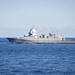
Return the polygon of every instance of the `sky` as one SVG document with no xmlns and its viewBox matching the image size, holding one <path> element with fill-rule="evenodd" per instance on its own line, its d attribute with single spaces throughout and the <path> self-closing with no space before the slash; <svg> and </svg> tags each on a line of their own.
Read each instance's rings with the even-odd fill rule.
<svg viewBox="0 0 75 75">
<path fill-rule="evenodd" d="M 30 29 L 34 25 L 37 30 L 37 34 L 43 34 L 41 33 L 47 34 L 51 32 L 57 34 L 67 37 L 75 37 L 75 0 L 0 0 L 0 37 L 19 37 L 23 36 L 23 35 L 28 33 Z"/>
</svg>

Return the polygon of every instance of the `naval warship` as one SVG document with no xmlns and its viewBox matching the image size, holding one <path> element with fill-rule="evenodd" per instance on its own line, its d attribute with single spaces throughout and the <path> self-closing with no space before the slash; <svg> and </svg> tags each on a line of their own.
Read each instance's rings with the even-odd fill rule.
<svg viewBox="0 0 75 75">
<path fill-rule="evenodd" d="M 34 26 L 30 29 L 30 30 L 28 34 L 24 35 L 24 37 L 19 37 L 11 38 L 7 37 L 7 40 L 8 38 L 9 42 L 14 43 L 19 43 L 17 44 L 26 43 L 30 43 L 43 44 L 75 44 L 75 40 L 66 40 L 65 37 L 56 35 L 56 34 L 49 33 L 48 35 L 44 34 L 38 35 L 35 33 L 37 32 Z"/>
</svg>

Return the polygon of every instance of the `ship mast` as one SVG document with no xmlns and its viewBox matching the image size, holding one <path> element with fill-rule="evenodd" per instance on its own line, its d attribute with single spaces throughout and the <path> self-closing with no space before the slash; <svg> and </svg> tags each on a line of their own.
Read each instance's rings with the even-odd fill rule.
<svg viewBox="0 0 75 75">
<path fill-rule="evenodd" d="M 36 30 L 34 26 L 34 24 L 31 30 L 30 28 L 29 36 L 36 36 Z"/>
</svg>

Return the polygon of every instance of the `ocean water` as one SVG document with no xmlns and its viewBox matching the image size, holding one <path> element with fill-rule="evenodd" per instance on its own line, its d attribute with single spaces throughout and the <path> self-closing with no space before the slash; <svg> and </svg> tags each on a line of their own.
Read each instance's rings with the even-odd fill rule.
<svg viewBox="0 0 75 75">
<path fill-rule="evenodd" d="M 0 75 L 75 75 L 75 44 L 12 44 L 7 41 L 7 39 L 0 39 Z"/>
</svg>

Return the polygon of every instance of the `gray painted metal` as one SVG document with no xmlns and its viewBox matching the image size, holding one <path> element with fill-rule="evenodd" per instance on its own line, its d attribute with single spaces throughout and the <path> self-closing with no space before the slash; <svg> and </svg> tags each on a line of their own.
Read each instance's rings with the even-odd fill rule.
<svg viewBox="0 0 75 75">
<path fill-rule="evenodd" d="M 20 38 L 6 38 L 10 41 L 8 42 L 15 43 L 19 43 L 17 44 L 26 43 L 30 43 L 43 44 L 75 44 L 75 40 L 50 40 L 49 38 L 45 38 L 41 39 L 43 38 L 39 39 L 38 38 L 32 39 L 34 38 L 30 39 Z"/>
</svg>

